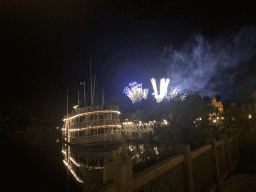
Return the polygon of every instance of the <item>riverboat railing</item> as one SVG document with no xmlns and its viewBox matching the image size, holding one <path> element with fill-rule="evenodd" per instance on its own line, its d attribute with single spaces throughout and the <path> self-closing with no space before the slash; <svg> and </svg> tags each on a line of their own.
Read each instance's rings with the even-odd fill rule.
<svg viewBox="0 0 256 192">
<path fill-rule="evenodd" d="M 119 106 L 110 105 L 110 106 L 103 107 L 101 106 L 94 106 L 90 107 L 90 106 L 79 108 L 75 110 L 73 110 L 70 114 L 69 112 L 68 116 L 71 117 L 75 115 L 81 114 L 82 113 L 91 112 L 105 110 L 119 111 Z M 67 116 L 64 116 L 64 118 L 65 120 Z"/>
<path fill-rule="evenodd" d="M 69 129 L 78 128 L 83 128 L 96 126 L 109 125 L 121 125 L 120 122 L 120 120 L 111 120 L 103 119 L 99 119 L 97 120 L 93 120 L 85 122 L 82 122 L 71 125 L 71 128 Z"/>
</svg>

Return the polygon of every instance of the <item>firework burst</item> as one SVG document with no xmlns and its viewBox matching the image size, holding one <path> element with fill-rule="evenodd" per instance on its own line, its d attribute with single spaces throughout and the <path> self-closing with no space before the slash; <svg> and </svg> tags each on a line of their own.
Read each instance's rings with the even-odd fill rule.
<svg viewBox="0 0 256 192">
<path fill-rule="evenodd" d="M 142 100 L 143 99 L 147 99 L 148 91 L 148 89 L 142 89 L 142 84 L 143 83 L 139 84 L 136 82 L 132 82 L 134 83 L 129 83 L 129 87 L 125 87 L 123 93 L 127 95 L 129 97 L 133 104 L 137 102 Z"/>
<path fill-rule="evenodd" d="M 154 91 L 153 96 L 154 94 L 157 103 L 161 102 L 163 99 L 167 97 L 167 90 L 170 80 L 169 78 L 165 79 L 166 78 L 162 78 L 160 81 L 160 93 L 158 94 L 156 83 L 156 82 L 155 78 L 151 78 L 152 88 L 153 86 Z"/>
</svg>

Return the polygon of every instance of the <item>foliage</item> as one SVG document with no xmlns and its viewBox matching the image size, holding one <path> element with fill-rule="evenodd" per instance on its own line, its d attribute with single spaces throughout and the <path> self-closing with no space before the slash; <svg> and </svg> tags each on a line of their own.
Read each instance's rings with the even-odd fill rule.
<svg viewBox="0 0 256 192">
<path fill-rule="evenodd" d="M 129 145 L 124 137 L 122 137 L 122 141 L 121 139 L 122 144 L 120 148 L 118 150 L 114 150 L 113 153 L 112 160 L 115 161 L 120 161 L 118 160 L 125 161 L 130 161 L 132 156 L 131 151 L 129 149 Z"/>
<path fill-rule="evenodd" d="M 208 98 L 202 97 L 196 92 L 187 92 L 186 97 L 183 101 L 179 99 L 181 95 L 177 95 L 176 98 L 170 100 L 165 102 L 160 103 L 153 109 L 157 119 L 163 119 L 167 120 L 169 124 L 165 126 L 159 126 L 154 129 L 155 133 L 154 134 L 155 139 L 159 144 L 163 144 L 167 147 L 173 146 L 181 144 L 190 144 L 192 149 L 205 144 L 205 138 L 210 135 L 203 129 L 209 129 L 213 128 L 209 124 L 209 113 L 212 113 L 214 110 L 208 102 Z"/>
</svg>

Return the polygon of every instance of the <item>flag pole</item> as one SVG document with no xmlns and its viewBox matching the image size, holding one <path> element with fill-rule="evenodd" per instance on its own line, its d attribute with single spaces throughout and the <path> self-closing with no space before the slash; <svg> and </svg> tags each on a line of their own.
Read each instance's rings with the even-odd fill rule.
<svg viewBox="0 0 256 192">
<path fill-rule="evenodd" d="M 85 92 L 85 80 L 84 82 L 84 107 L 86 107 L 86 103 Z"/>
</svg>

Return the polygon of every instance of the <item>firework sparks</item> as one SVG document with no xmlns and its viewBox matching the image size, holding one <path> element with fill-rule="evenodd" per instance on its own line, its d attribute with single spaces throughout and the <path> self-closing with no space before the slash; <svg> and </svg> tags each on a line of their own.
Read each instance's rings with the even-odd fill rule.
<svg viewBox="0 0 256 192">
<path fill-rule="evenodd" d="M 172 89 L 170 93 L 171 98 L 173 98 L 177 96 L 178 94 L 179 88 L 177 86 L 173 88 Z"/>
<path fill-rule="evenodd" d="M 152 88 L 153 86 L 154 91 L 153 96 L 154 94 L 157 103 L 161 102 L 166 96 L 167 98 L 167 90 L 170 80 L 169 78 L 165 79 L 166 78 L 162 78 L 160 81 L 160 94 L 158 94 L 156 83 L 156 80 L 153 78 L 151 78 Z"/>
<path fill-rule="evenodd" d="M 148 89 L 142 89 L 142 84 L 143 83 L 139 84 L 136 82 L 132 82 L 134 83 L 129 83 L 129 86 L 132 88 L 126 87 L 125 86 L 123 93 L 127 95 L 129 97 L 133 104 L 137 102 L 137 101 L 141 101 L 143 99 L 147 99 L 148 91 Z"/>
</svg>

